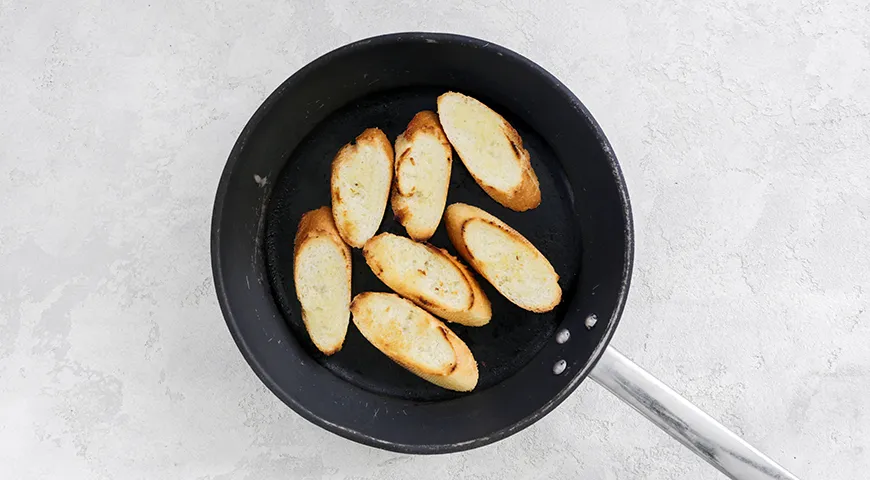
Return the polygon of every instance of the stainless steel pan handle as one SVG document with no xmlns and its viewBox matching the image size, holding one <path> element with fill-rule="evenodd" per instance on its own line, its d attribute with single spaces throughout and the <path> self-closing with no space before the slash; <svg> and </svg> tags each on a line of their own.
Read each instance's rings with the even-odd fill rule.
<svg viewBox="0 0 870 480">
<path fill-rule="evenodd" d="M 741 480 L 757 479 L 798 480 L 795 476 L 732 432 L 667 386 L 611 347 L 607 347 L 590 375 L 592 379 L 614 394 L 730 478 Z"/>
</svg>

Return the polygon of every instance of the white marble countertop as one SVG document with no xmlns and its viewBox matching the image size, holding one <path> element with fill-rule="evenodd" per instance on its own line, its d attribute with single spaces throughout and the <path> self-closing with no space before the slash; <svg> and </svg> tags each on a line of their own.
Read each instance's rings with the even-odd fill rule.
<svg viewBox="0 0 870 480">
<path fill-rule="evenodd" d="M 609 136 L 625 172 L 633 200 L 637 245 L 633 289 L 614 345 L 803 479 L 862 479 L 870 467 L 870 254 L 870 11 L 865 0 L 735 2 L 557 1 L 343 1 L 330 3 L 273 0 L 232 2 L 180 1 L 101 2 L 93 0 L 22 2 L 0 0 L 0 462 L 3 479 L 446 479 L 719 479 L 718 473 L 593 383 L 585 382 L 569 400 L 534 426 L 497 444 L 466 453 L 432 457 L 403 456 L 357 445 L 316 428 L 289 410 L 263 387 L 235 349 L 214 296 L 209 257 L 209 227 L 214 191 L 229 150 L 249 116 L 278 83 L 316 56 L 350 41 L 380 33 L 409 30 L 448 31 L 482 37 L 524 53 L 559 77 L 585 102 Z"/>
</svg>

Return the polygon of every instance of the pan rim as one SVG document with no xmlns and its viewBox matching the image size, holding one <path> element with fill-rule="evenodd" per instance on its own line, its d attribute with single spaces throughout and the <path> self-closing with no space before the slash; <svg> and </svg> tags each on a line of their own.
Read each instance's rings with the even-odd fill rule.
<svg viewBox="0 0 870 480">
<path fill-rule="evenodd" d="M 623 313 L 630 287 L 634 256 L 634 241 L 633 220 L 627 186 L 614 152 L 602 129 L 583 103 L 556 77 L 528 58 L 504 47 L 478 38 L 450 33 L 430 32 L 400 32 L 369 37 L 338 47 L 308 63 L 289 77 L 264 100 L 242 130 L 231 151 L 218 183 L 212 215 L 210 242 L 213 278 L 218 301 L 230 334 L 243 357 L 260 380 L 276 397 L 309 422 L 347 439 L 370 446 L 400 453 L 417 454 L 441 454 L 468 450 L 493 443 L 521 431 L 550 413 L 570 395 L 591 372 L 610 342 Z M 223 268 L 220 257 L 220 232 L 227 191 L 243 149 L 252 133 L 285 91 L 311 71 L 328 62 L 334 57 L 362 47 L 406 41 L 457 43 L 490 50 L 519 62 L 548 79 L 585 119 L 602 149 L 612 170 L 622 206 L 625 237 L 624 264 L 615 306 L 600 341 L 585 364 L 551 400 L 527 416 L 508 426 L 483 437 L 452 443 L 397 443 L 373 437 L 360 431 L 335 424 L 313 413 L 289 394 L 269 375 L 239 331 L 238 322 L 230 307 L 230 300 L 223 277 Z"/>
</svg>

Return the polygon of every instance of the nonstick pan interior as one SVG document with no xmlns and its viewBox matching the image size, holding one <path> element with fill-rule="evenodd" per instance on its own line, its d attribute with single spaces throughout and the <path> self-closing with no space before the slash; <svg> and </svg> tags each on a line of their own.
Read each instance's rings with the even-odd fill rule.
<svg viewBox="0 0 870 480">
<path fill-rule="evenodd" d="M 421 401 L 443 400 L 459 395 L 433 385 L 404 370 L 373 347 L 351 323 L 343 349 L 332 356 L 323 356 L 311 343 L 304 327 L 293 281 L 293 242 L 299 220 L 306 211 L 330 204 L 330 167 L 332 158 L 339 148 L 368 127 L 380 127 L 393 142 L 417 111 L 436 109 L 436 98 L 446 89 L 435 87 L 406 87 L 368 95 L 340 109 L 319 123 L 291 154 L 273 189 L 266 213 L 266 260 L 270 282 L 284 317 L 309 354 L 327 369 L 345 380 L 375 393 Z M 541 185 L 542 203 L 536 210 L 520 213 L 504 208 L 490 198 L 477 184 L 455 155 L 447 203 L 462 202 L 478 206 L 501 218 L 529 239 L 550 260 L 560 277 L 560 284 L 565 293 L 563 305 L 569 303 L 580 264 L 580 231 L 571 200 L 573 193 L 559 161 L 545 140 L 521 120 L 485 97 L 485 102 L 505 116 L 519 132 L 530 155 Z M 481 277 L 483 289 L 493 304 L 493 320 L 485 327 L 468 327 L 447 323 L 468 345 L 479 364 L 479 389 L 485 389 L 507 378 L 528 362 L 552 336 L 564 312 L 564 307 L 542 314 L 525 311 L 510 303 Z M 353 255 L 353 294 L 368 291 L 390 291 L 370 270 L 359 250 L 355 249 Z M 389 208 L 379 230 L 407 236 Z M 458 255 L 448 239 L 442 222 L 430 243 Z"/>
<path fill-rule="evenodd" d="M 601 130 L 578 99 L 546 71 L 514 52 L 481 40 L 446 34 L 413 33 L 381 36 L 347 45 L 314 61 L 285 81 L 258 109 L 240 135 L 227 162 L 217 191 L 212 228 L 212 261 L 218 298 L 229 330 L 246 360 L 265 385 L 296 412 L 323 428 L 356 441 L 386 449 L 415 453 L 440 453 L 474 448 L 515 433 L 543 416 L 567 397 L 587 375 L 614 332 L 628 291 L 633 249 L 630 211 L 626 190 L 616 160 Z M 549 257 L 560 276 L 564 302 L 552 313 L 537 316 L 514 307 L 483 281 L 495 312 L 490 326 L 480 328 L 452 327 L 466 340 L 480 363 L 481 382 L 471 394 L 444 392 L 404 371 L 372 348 L 351 325 L 344 349 L 329 359 L 314 351 L 301 325 L 292 280 L 293 235 L 302 212 L 328 204 L 329 167 L 336 150 L 368 127 L 378 126 L 393 140 L 418 110 L 435 108 L 435 97 L 450 89 L 480 98 L 508 118 L 521 133 L 541 182 L 543 205 L 523 214 L 505 210 L 490 199 L 469 177 L 459 158 L 455 158 L 449 201 L 465 201 L 488 210 L 522 232 Z M 354 291 L 386 290 L 369 271 L 358 251 L 354 255 Z M 381 230 L 405 234 L 388 211 Z M 442 229 L 431 243 L 453 250 Z M 583 323 L 594 314 L 599 320 L 590 330 Z"/>
</svg>

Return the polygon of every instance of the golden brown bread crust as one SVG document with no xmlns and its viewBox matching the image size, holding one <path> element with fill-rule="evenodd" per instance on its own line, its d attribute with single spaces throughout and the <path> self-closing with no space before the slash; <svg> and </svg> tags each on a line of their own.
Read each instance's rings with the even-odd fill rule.
<svg viewBox="0 0 870 480">
<path fill-rule="evenodd" d="M 437 137 L 448 152 L 452 153 L 452 148 L 441 126 L 437 116 L 433 111 L 421 111 L 414 116 L 407 126 L 405 131 L 396 139 L 395 156 L 396 156 L 395 169 L 395 184 L 397 192 L 400 196 L 410 196 L 414 194 L 413 187 L 403 188 L 402 176 L 400 174 L 402 167 L 410 163 L 413 165 L 414 161 L 410 154 L 410 147 L 415 137 L 420 134 L 428 134 Z M 452 155 L 449 155 L 449 163 L 452 163 Z M 392 201 L 396 202 L 395 196 Z"/>
<path fill-rule="evenodd" d="M 492 317 L 491 302 L 485 294 L 471 270 L 467 267 L 458 259 L 445 250 L 434 246 L 462 272 L 472 289 L 473 301 L 471 308 L 467 311 L 457 313 L 449 312 L 443 312 L 442 318 L 452 322 L 468 326 L 482 326 L 488 324 Z"/>
<path fill-rule="evenodd" d="M 343 241 L 334 223 L 331 208 L 324 206 L 305 213 L 300 220 L 294 242 L 294 283 L 298 284 L 295 266 L 303 245 L 310 239 L 321 237 L 326 237 L 339 246 L 345 260 L 346 265 L 348 292 L 351 287 L 351 249 Z M 332 355 L 343 347 L 343 338 L 341 343 L 336 346 L 329 347 L 316 345 L 325 355 Z M 303 321 L 308 327 L 308 321 L 306 313 L 303 308 L 302 313 Z"/>
<path fill-rule="evenodd" d="M 516 211 L 526 211 L 538 207 L 541 202 L 541 193 L 538 179 L 531 165 L 529 152 L 523 146 L 522 139 L 516 130 L 505 120 L 501 118 L 503 122 L 503 131 L 510 142 L 518 161 L 521 165 L 523 172 L 522 182 L 513 190 L 509 192 L 503 192 L 487 185 L 483 178 L 474 177 L 478 184 L 495 200 L 504 206 Z"/>
<path fill-rule="evenodd" d="M 389 195 L 392 182 L 393 168 L 392 164 L 393 156 L 393 148 L 385 134 L 378 128 L 367 128 L 355 140 L 345 145 L 336 153 L 331 166 L 331 180 L 330 187 L 334 222 L 340 235 L 345 242 L 352 247 L 361 248 L 367 239 L 357 239 L 359 226 L 348 219 L 340 217 L 337 213 L 335 207 L 342 204 L 343 198 L 337 186 L 337 173 L 340 166 L 345 162 L 353 160 L 356 152 L 360 145 L 370 144 L 384 151 L 391 162 L 389 172 L 391 179 L 383 193 L 384 205 L 386 205 Z"/>
<path fill-rule="evenodd" d="M 294 257 L 298 254 L 299 248 L 305 240 L 313 236 L 327 236 L 334 240 L 338 245 L 342 246 L 342 250 L 346 255 L 348 265 L 350 265 L 350 249 L 341 238 L 339 233 L 334 223 L 331 210 L 328 206 L 323 206 L 319 208 L 305 213 L 300 220 L 294 242 Z"/>
<path fill-rule="evenodd" d="M 395 293 L 363 292 L 356 296 L 351 303 L 350 310 L 353 315 L 353 321 L 366 340 L 395 362 L 417 375 L 423 374 L 434 375 L 448 375 L 456 369 L 456 352 L 450 339 L 451 331 L 441 321 Z M 433 364 L 425 359 L 426 354 L 414 349 L 413 343 L 434 339 L 450 350 L 449 360 Z M 399 315 L 400 328 L 388 328 L 389 324 L 384 319 L 392 315 Z M 379 308 L 378 302 L 390 302 L 382 312 Z M 425 334 L 436 332 L 434 337 Z"/>
<path fill-rule="evenodd" d="M 466 281 L 466 286 L 469 287 L 468 294 L 463 303 L 465 304 L 464 309 L 469 309 L 474 305 L 475 297 L 473 288 L 467 277 L 455 260 L 446 250 L 436 247 L 428 243 L 418 242 L 435 256 L 447 259 L 456 269 Z M 439 304 L 438 299 L 434 298 L 430 301 L 425 295 L 418 294 L 416 299 L 408 298 L 424 308 L 432 307 L 432 313 L 440 316 L 438 312 L 443 312 L 445 315 L 450 313 L 447 306 Z"/>
<path fill-rule="evenodd" d="M 445 225 L 448 237 L 462 258 L 471 264 L 474 258 L 467 248 L 463 235 L 463 228 L 467 221 L 471 220 L 476 212 L 470 210 L 471 206 L 461 203 L 454 203 L 447 207 L 445 214 Z"/>
<path fill-rule="evenodd" d="M 409 302 L 396 294 L 376 292 L 363 292 L 354 297 L 350 308 L 355 324 L 367 340 L 395 362 L 413 373 L 419 375 L 424 374 L 440 376 L 448 375 L 454 371 L 457 366 L 456 353 L 450 338 L 454 334 L 444 324 L 431 315 L 415 306 L 413 307 L 430 328 L 437 330 L 443 339 L 453 352 L 453 357 L 450 362 L 443 364 L 438 368 L 414 360 L 404 348 L 407 340 L 405 332 L 397 330 L 383 330 L 378 328 L 366 327 L 371 324 L 364 318 L 366 314 L 375 312 L 367 312 L 361 305 L 366 303 L 368 299 L 375 297 L 388 297 L 394 302 Z"/>
<path fill-rule="evenodd" d="M 480 208 L 461 203 L 454 203 L 447 207 L 445 214 L 445 224 L 449 239 L 462 257 L 477 271 L 485 277 L 482 263 L 469 251 L 464 237 L 466 227 L 472 222 L 479 221 L 484 222 L 497 228 L 508 234 L 513 240 L 527 248 L 537 252 L 546 260 L 536 247 L 521 234 L 499 219 Z M 561 291 L 557 299 L 546 305 L 534 307 L 519 305 L 521 308 L 538 313 L 550 311 L 561 302 Z M 507 297 L 506 293 L 500 290 L 496 282 L 490 281 L 497 290 Z M 557 282 L 559 277 L 554 269 L 552 274 Z"/>
<path fill-rule="evenodd" d="M 444 184 L 444 190 L 441 202 L 446 203 L 447 191 L 449 187 L 450 170 L 452 165 L 452 148 L 442 128 L 437 115 L 431 111 L 421 111 L 414 116 L 403 133 L 395 141 L 395 152 L 396 158 L 394 168 L 394 185 L 391 197 L 391 206 L 397 219 L 405 228 L 411 238 L 420 241 L 428 240 L 434 233 L 439 223 L 422 228 L 409 225 L 414 213 L 409 201 L 416 193 L 416 187 L 407 184 L 403 170 L 409 165 L 415 165 L 415 159 L 410 155 L 414 140 L 419 135 L 430 135 L 436 137 L 442 144 L 447 161 L 447 180 Z M 441 205 L 442 214 L 445 205 Z"/>
<path fill-rule="evenodd" d="M 404 206 L 396 206 L 397 199 L 413 196 L 416 191 L 416 187 L 409 185 L 403 180 L 404 176 L 401 174 L 404 168 L 415 165 L 415 160 L 410 154 L 409 148 L 403 148 L 404 145 L 400 146 L 400 141 L 405 141 L 402 135 L 397 140 L 395 150 L 396 157 L 395 164 L 393 197 L 391 197 L 391 202 L 397 217 L 401 220 L 402 216 L 396 211 L 404 209 Z M 410 214 L 410 211 L 405 212 Z"/>
<path fill-rule="evenodd" d="M 437 373 L 429 373 L 422 366 L 395 349 L 393 345 L 388 342 L 382 342 L 384 335 L 389 336 L 389 332 L 380 332 L 379 338 L 370 339 L 364 334 L 369 341 L 379 350 L 400 365 L 416 375 L 432 383 L 453 391 L 470 391 L 476 386 L 479 375 L 477 363 L 467 345 L 451 330 L 435 317 L 396 294 L 369 292 L 364 292 L 356 296 L 351 304 L 354 322 L 362 333 L 366 328 L 360 328 L 360 322 L 366 320 L 360 317 L 366 313 L 360 306 L 373 296 L 386 297 L 395 302 L 400 302 L 408 305 L 427 320 L 433 327 L 438 328 L 448 342 L 454 353 L 454 362 Z"/>
<path fill-rule="evenodd" d="M 452 322 L 470 326 L 481 326 L 487 324 L 492 317 L 491 304 L 474 276 L 467 267 L 445 250 L 424 242 L 415 242 L 410 239 L 385 232 L 374 237 L 367 242 L 363 249 L 363 254 L 367 263 L 375 275 L 389 287 L 404 297 L 439 317 Z M 418 290 L 407 277 L 398 277 L 395 271 L 385 272 L 386 267 L 381 261 L 381 255 L 388 255 L 392 253 L 382 251 L 381 241 L 393 237 L 426 249 L 432 256 L 445 259 L 455 268 L 463 279 L 468 292 L 461 308 L 453 307 L 443 301 L 435 292 Z M 419 275 L 426 276 L 427 272 L 418 270 Z"/>
<path fill-rule="evenodd" d="M 440 376 L 436 375 L 418 374 L 423 379 L 447 389 L 463 392 L 467 392 L 472 390 L 476 387 L 479 376 L 478 365 L 472 353 L 466 344 L 451 330 L 447 329 L 447 337 L 453 347 L 456 357 L 456 366 L 450 374 Z"/>
<path fill-rule="evenodd" d="M 495 200 L 502 205 L 515 211 L 525 211 L 538 207 L 541 202 L 541 193 L 538 179 L 534 170 L 531 165 L 529 152 L 523 147 L 523 143 L 519 134 L 512 125 L 499 114 L 493 110 L 487 107 L 501 122 L 502 132 L 511 144 L 516 159 L 522 170 L 522 180 L 517 186 L 509 191 L 500 190 L 488 184 L 487 179 L 476 174 L 469 169 L 469 172 L 482 189 Z M 447 92 L 438 97 L 439 112 L 442 100 L 450 95 L 465 95 L 455 92 Z M 461 150 L 457 149 L 457 153 L 466 165 L 468 164 Z"/>
<path fill-rule="evenodd" d="M 402 367 L 421 377 L 425 375 L 436 376 L 441 376 L 448 375 L 455 371 L 457 367 L 457 361 L 455 358 L 456 352 L 451 337 L 452 332 L 445 325 L 438 325 L 438 329 L 444 338 L 454 350 L 454 361 L 445 369 L 439 369 L 435 370 L 426 368 L 423 366 L 403 358 L 393 349 L 391 344 L 384 344 L 381 351 Z"/>
</svg>

